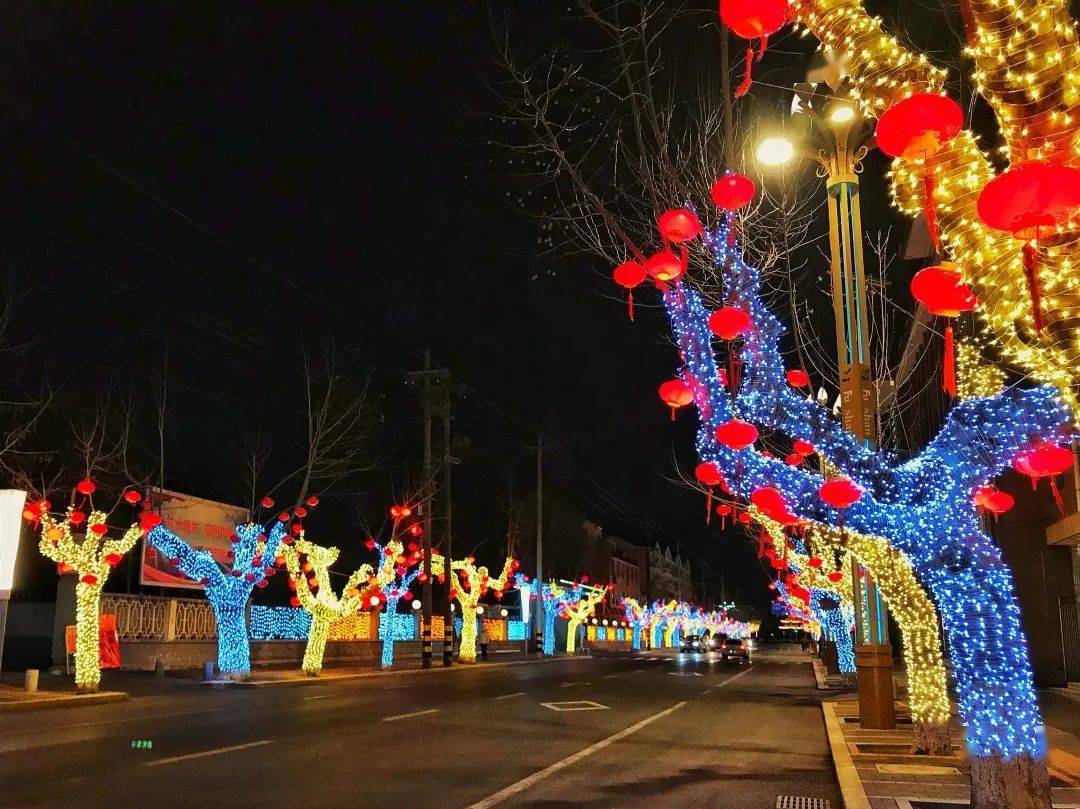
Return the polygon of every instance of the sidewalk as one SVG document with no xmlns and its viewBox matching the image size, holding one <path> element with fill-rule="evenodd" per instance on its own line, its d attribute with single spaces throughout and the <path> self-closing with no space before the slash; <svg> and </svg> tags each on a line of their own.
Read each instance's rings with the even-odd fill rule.
<svg viewBox="0 0 1080 809">
<path fill-rule="evenodd" d="M 71 688 L 72 682 L 71 678 L 43 676 L 36 692 L 29 693 L 24 690 L 21 684 L 21 677 L 17 684 L 12 677 L 4 677 L 5 682 L 0 682 L 0 714 L 43 709 L 50 709 L 81 706 L 104 703 L 126 701 L 130 698 L 128 693 L 121 691 L 105 690 L 87 694 L 77 692 Z"/>
<path fill-rule="evenodd" d="M 955 754 L 948 756 L 914 756 L 907 753 L 912 741 L 910 716 L 902 705 L 898 705 L 898 724 L 894 731 L 863 730 L 859 725 L 857 701 L 824 702 L 822 706 L 835 766 L 846 809 L 935 809 L 943 803 L 970 801 L 970 767 L 963 749 L 963 732 L 954 717 L 951 729 Z M 1080 805 L 1080 739 L 1068 730 L 1054 726 L 1053 721 L 1069 724 L 1080 720 L 1055 706 L 1046 710 L 1052 802 L 1056 806 Z"/>
</svg>

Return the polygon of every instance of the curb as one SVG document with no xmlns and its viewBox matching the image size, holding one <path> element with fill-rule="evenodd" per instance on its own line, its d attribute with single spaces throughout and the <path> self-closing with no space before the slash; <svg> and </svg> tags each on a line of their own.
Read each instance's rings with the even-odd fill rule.
<svg viewBox="0 0 1080 809">
<path fill-rule="evenodd" d="M 439 667 L 382 671 L 369 671 L 344 674 L 330 674 L 313 677 L 307 676 L 278 680 L 225 680 L 221 679 L 202 681 L 201 685 L 208 688 L 225 689 L 251 689 L 277 687 L 299 687 L 352 680 L 379 678 L 395 676 L 429 674 L 459 670 L 486 670 L 492 668 L 532 664 L 544 664 L 594 659 L 587 655 L 577 655 L 572 657 L 546 657 L 539 660 L 527 660 L 474 664 L 455 663 L 452 667 Z"/>
<path fill-rule="evenodd" d="M 836 702 L 823 702 L 822 708 L 831 754 L 845 809 L 871 809 L 871 805 L 843 736 L 843 731 L 836 713 Z"/>
<path fill-rule="evenodd" d="M 129 701 L 131 695 L 126 692 L 114 691 L 107 691 L 87 694 L 73 694 L 55 697 L 28 699 L 19 699 L 8 702 L 0 702 L 0 714 L 39 710 L 68 708 L 108 703 Z"/>
</svg>

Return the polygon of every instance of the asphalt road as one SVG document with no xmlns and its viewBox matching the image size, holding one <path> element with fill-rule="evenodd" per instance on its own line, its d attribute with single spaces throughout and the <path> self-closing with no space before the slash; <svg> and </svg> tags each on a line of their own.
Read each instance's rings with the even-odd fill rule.
<svg viewBox="0 0 1080 809">
<path fill-rule="evenodd" d="M 393 807 L 664 807 L 774 807 L 779 794 L 827 798 L 840 807 L 811 669 L 800 654 L 763 653 L 749 666 L 669 653 L 631 658 L 605 658 L 465 669 L 296 687 L 221 691 L 186 683 L 148 684 L 131 702 L 43 712 L 0 715 L 0 807 Z M 131 746 L 136 740 L 150 740 L 152 749 Z"/>
</svg>

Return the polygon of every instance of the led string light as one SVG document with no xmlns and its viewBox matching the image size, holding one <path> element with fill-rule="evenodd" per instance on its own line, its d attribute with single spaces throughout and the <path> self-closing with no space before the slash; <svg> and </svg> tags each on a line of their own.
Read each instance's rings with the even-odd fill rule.
<svg viewBox="0 0 1080 809">
<path fill-rule="evenodd" d="M 143 526 L 151 526 L 146 539 L 189 579 L 201 583 L 214 613 L 217 627 L 218 669 L 224 677 L 246 677 L 250 672 L 250 643 L 246 620 L 247 604 L 254 588 L 275 571 L 275 557 L 283 540 L 291 540 L 287 521 L 277 519 L 267 531 L 262 525 L 251 522 L 235 526 L 232 537 L 232 558 L 229 567 L 218 563 L 208 550 L 193 548 L 162 523 L 157 515 L 143 514 Z M 292 518 L 284 513 L 278 517 Z"/>
<path fill-rule="evenodd" d="M 300 641 L 308 639 L 312 623 L 312 615 L 301 607 L 252 605 L 250 612 L 250 620 L 249 637 L 255 641 L 282 640 Z"/>
<path fill-rule="evenodd" d="M 744 263 L 723 226 L 706 235 L 733 302 L 749 311 L 755 327 L 742 338 L 743 383 L 733 402 L 720 380 L 708 326 L 709 315 L 698 294 L 679 282 L 668 287 L 663 297 L 683 362 L 682 377 L 692 380 L 700 421 L 697 444 L 700 460 L 714 462 L 724 474 L 734 495 L 746 498 L 761 487 L 776 487 L 793 515 L 837 527 L 842 513 L 848 528 L 867 535 L 886 537 L 908 556 L 920 580 L 939 605 L 949 638 L 961 716 L 967 728 L 969 747 L 976 756 L 1041 754 L 1041 723 L 1011 575 L 993 541 L 981 531 L 972 500 L 974 489 L 987 483 L 1035 439 L 1061 442 L 1069 421 L 1053 387 L 1013 390 L 992 398 L 968 400 L 955 405 L 938 435 L 917 457 L 897 465 L 859 445 L 821 408 L 789 391 L 777 344 L 783 327 L 760 302 L 760 273 Z M 750 449 L 733 449 L 716 441 L 716 429 L 736 417 L 806 440 L 866 492 L 843 513 L 823 502 L 818 494 L 824 477 L 808 468 L 794 467 Z"/>
<path fill-rule="evenodd" d="M 1080 252 L 1080 232 L 1071 223 L 1045 228 L 1035 247 L 1044 328 L 1036 330 L 1021 241 L 985 225 L 977 209 L 978 196 L 996 173 L 971 130 L 965 130 L 926 160 L 894 161 L 889 177 L 893 201 L 909 217 L 923 213 L 923 177 L 929 171 L 935 175 L 938 222 L 942 240 L 982 303 L 977 316 L 991 329 L 1005 358 L 1026 369 L 1035 379 L 1055 385 L 1074 414 L 1078 413 L 1077 370 L 1080 366 L 1080 294 L 1075 281 Z M 1080 161 L 1074 146 L 1079 124 L 1077 83 L 1080 79 L 1076 30 L 1063 0 L 1008 0 L 964 0 L 971 10 L 968 55 L 975 60 L 974 84 L 994 110 L 1004 140 L 1003 153 L 1015 164 L 1044 159 L 1077 167 Z M 790 7 L 793 19 L 803 24 L 827 49 L 846 56 L 855 99 L 863 103 L 875 117 L 901 98 L 920 92 L 941 92 L 946 73 L 930 65 L 924 54 L 914 55 L 884 33 L 878 20 L 867 15 L 859 0 L 795 0 Z"/>
<path fill-rule="evenodd" d="M 47 501 L 29 504 L 25 514 L 40 525 L 39 551 L 47 558 L 74 571 L 78 578 L 76 585 L 76 603 L 75 684 L 79 691 L 92 692 L 97 690 L 101 679 L 99 640 L 100 636 L 100 602 L 102 590 L 112 570 L 134 546 L 144 531 L 138 524 L 131 525 L 120 538 L 106 539 L 108 514 L 92 509 L 88 515 L 76 509 L 74 504 L 69 505 L 62 520 L 56 520 L 49 514 Z M 84 526 L 81 538 L 77 538 L 73 528 Z"/>
<path fill-rule="evenodd" d="M 576 641 L 578 628 L 594 615 L 596 606 L 604 599 L 609 591 L 609 587 L 594 587 L 586 585 L 579 585 L 580 596 L 575 599 L 564 599 L 561 605 L 562 616 L 568 619 L 567 631 L 566 650 L 567 655 L 574 655 L 576 651 Z"/>
<path fill-rule="evenodd" d="M 282 553 L 299 605 L 310 614 L 311 621 L 302 666 L 303 671 L 311 676 L 318 676 L 323 666 L 323 660 L 331 624 L 344 616 L 358 612 L 362 605 L 361 586 L 371 579 L 373 570 L 370 564 L 365 564 L 351 574 L 343 588 L 341 598 L 335 595 L 329 579 L 329 568 L 338 560 L 339 548 L 321 546 L 307 540 L 302 532 L 293 544 L 284 546 Z M 307 570 L 301 569 L 303 563 Z"/>
<path fill-rule="evenodd" d="M 487 566 L 476 567 L 473 556 L 465 559 L 452 561 L 451 566 L 452 574 L 450 578 L 452 593 L 460 608 L 462 624 L 459 652 L 459 661 L 466 663 L 476 662 L 477 646 L 477 617 L 480 598 L 492 589 L 499 599 L 511 582 L 511 576 L 518 566 L 517 561 L 510 557 L 506 558 L 498 578 L 490 578 Z"/>
</svg>

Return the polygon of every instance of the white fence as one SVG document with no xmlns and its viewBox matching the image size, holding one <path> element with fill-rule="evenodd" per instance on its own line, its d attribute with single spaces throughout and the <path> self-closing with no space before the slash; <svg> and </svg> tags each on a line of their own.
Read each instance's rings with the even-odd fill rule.
<svg viewBox="0 0 1080 809">
<path fill-rule="evenodd" d="M 118 636 L 121 641 L 136 641 L 211 640 L 216 639 L 216 624 L 212 609 L 206 601 L 195 599 L 186 599 L 132 595 L 106 594 L 101 597 L 101 612 L 116 614 Z"/>
</svg>

